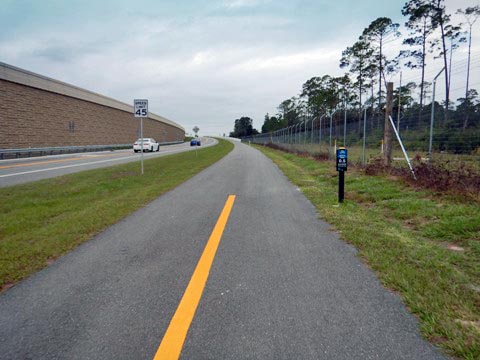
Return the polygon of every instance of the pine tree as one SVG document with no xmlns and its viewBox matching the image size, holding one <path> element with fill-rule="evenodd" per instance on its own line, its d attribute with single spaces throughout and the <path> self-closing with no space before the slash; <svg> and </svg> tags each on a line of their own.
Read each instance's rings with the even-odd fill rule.
<svg viewBox="0 0 480 360">
<path fill-rule="evenodd" d="M 378 69 L 372 60 L 374 56 L 374 51 L 365 40 L 362 36 L 358 41 L 350 47 L 347 47 L 342 53 L 342 57 L 340 60 L 340 68 L 348 68 L 350 73 L 355 76 L 355 80 L 354 86 L 358 89 L 358 93 L 360 112 L 360 118 L 361 116 L 361 110 L 363 105 L 362 100 L 362 95 L 365 90 L 366 84 L 372 79 L 374 72 Z"/>
<path fill-rule="evenodd" d="M 380 17 L 375 20 L 366 28 L 364 30 L 362 35 L 365 40 L 369 42 L 371 47 L 376 53 L 376 61 L 378 68 L 379 90 L 378 94 L 379 96 L 378 103 L 379 109 L 381 108 L 382 80 L 386 67 L 387 69 L 388 62 L 384 54 L 383 49 L 385 42 L 392 40 L 392 39 L 400 36 L 400 32 L 398 30 L 400 24 L 393 23 L 391 19 L 384 17 Z"/>
<path fill-rule="evenodd" d="M 466 87 L 465 94 L 465 99 L 467 99 L 469 94 L 469 86 L 470 68 L 471 52 L 472 32 L 472 28 L 475 23 L 480 15 L 480 6 L 478 5 L 474 7 L 469 7 L 464 10 L 460 9 L 456 10 L 458 14 L 463 14 L 465 18 L 468 25 L 468 49 L 467 72 Z"/>
<path fill-rule="evenodd" d="M 426 61 L 425 63 L 426 55 L 427 38 L 433 31 L 431 20 L 431 6 L 427 1 L 421 0 L 411 0 L 405 4 L 402 10 L 402 15 L 409 17 L 405 25 L 407 28 L 411 30 L 410 36 L 403 41 L 403 44 L 411 46 L 420 46 L 422 50 L 413 50 L 401 51 L 400 56 L 401 57 L 413 59 L 404 65 L 412 69 L 421 68 L 420 96 L 420 118 L 423 109 L 424 99 L 425 73 Z"/>
</svg>

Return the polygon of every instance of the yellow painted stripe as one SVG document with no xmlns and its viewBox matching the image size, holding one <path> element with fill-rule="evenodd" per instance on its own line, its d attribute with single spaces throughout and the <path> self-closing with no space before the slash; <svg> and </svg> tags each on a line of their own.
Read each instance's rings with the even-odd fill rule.
<svg viewBox="0 0 480 360">
<path fill-rule="evenodd" d="M 24 167 L 47 164 L 64 162 L 81 160 L 85 160 L 84 156 L 79 158 L 72 158 L 64 159 L 52 160 L 35 162 L 19 164 L 9 165 L 0 166 L 0 169 L 6 169 L 11 168 Z M 95 155 L 88 157 L 91 158 L 95 158 L 106 157 L 115 156 L 118 154 L 109 154 L 105 155 Z"/>
<path fill-rule="evenodd" d="M 216 224 L 188 285 L 168 328 L 154 357 L 154 360 L 175 359 L 179 358 L 186 336 L 200 300 L 218 247 L 235 199 L 235 195 L 230 195 Z"/>
</svg>

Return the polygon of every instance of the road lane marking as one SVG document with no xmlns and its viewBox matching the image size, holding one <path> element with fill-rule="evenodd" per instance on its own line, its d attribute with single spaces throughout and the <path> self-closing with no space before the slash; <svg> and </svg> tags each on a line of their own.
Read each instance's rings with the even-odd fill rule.
<svg viewBox="0 0 480 360">
<path fill-rule="evenodd" d="M 50 171 L 75 167 L 91 165 L 92 164 L 96 164 L 110 162 L 123 160 L 127 159 L 131 159 L 140 155 L 132 155 L 125 157 L 104 160 L 84 163 L 80 164 L 68 165 L 51 168 L 45 169 L 41 169 L 15 173 L 11 174 L 0 175 L 0 178 L 22 175 L 41 172 Z M 171 150 L 169 151 L 160 151 L 159 153 L 149 154 L 152 155 L 157 155 L 169 153 L 178 151 L 176 150 Z M 187 148 L 186 152 L 192 149 Z M 154 157 L 150 156 L 148 157 Z M 140 161 L 140 159 L 137 160 Z"/>
<path fill-rule="evenodd" d="M 0 166 L 0 169 L 7 169 L 12 168 L 23 167 L 39 165 L 43 165 L 53 163 L 65 162 L 69 161 L 86 160 L 83 158 L 70 158 L 68 159 L 64 159 L 52 160 L 36 162 L 26 163 L 22 164 L 6 165 Z M 91 157 L 105 157 L 116 156 L 116 154 L 110 154 L 106 155 L 91 155 Z"/>
<path fill-rule="evenodd" d="M 176 359 L 180 357 L 181 352 L 186 336 L 200 300 L 209 275 L 210 270 L 224 230 L 235 200 L 235 195 L 229 195 L 221 214 L 212 232 L 183 296 L 155 355 L 153 360 Z"/>
<path fill-rule="evenodd" d="M 132 158 L 132 156 L 127 156 L 129 157 L 124 157 L 120 158 L 103 160 L 100 161 L 90 162 L 79 164 L 61 166 L 53 168 L 43 169 L 34 170 L 23 172 L 14 173 L 12 174 L 0 175 L 0 178 L 22 175 L 41 172 L 70 168 L 95 164 L 103 163 L 128 159 Z"/>
</svg>

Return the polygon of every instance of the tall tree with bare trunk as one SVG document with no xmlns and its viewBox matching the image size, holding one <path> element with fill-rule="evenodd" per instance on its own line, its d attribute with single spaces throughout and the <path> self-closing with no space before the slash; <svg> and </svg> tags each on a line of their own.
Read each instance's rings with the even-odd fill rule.
<svg viewBox="0 0 480 360">
<path fill-rule="evenodd" d="M 405 25 L 410 31 L 410 37 L 404 39 L 403 44 L 415 47 L 419 47 L 422 49 L 408 50 L 403 50 L 399 53 L 401 58 L 409 58 L 412 59 L 405 64 L 408 68 L 414 69 L 421 68 L 420 96 L 420 111 L 419 115 L 421 118 L 422 114 L 424 101 L 425 72 L 427 47 L 427 39 L 433 31 L 431 20 L 431 6 L 426 0 L 409 0 L 404 6 L 402 10 L 402 15 L 409 17 Z"/>
<path fill-rule="evenodd" d="M 362 35 L 364 39 L 370 43 L 370 45 L 376 54 L 376 60 L 378 68 L 379 89 L 378 96 L 379 111 L 381 107 L 382 91 L 382 79 L 388 62 L 384 54 L 384 44 L 400 36 L 400 32 L 398 31 L 399 25 L 398 23 L 393 23 L 391 19 L 384 17 L 380 17 L 375 20 L 366 28 L 364 30 Z"/>
<path fill-rule="evenodd" d="M 467 71 L 466 86 L 465 95 L 465 99 L 467 99 L 469 94 L 469 84 L 470 70 L 471 54 L 472 32 L 472 28 L 475 23 L 480 15 L 480 5 L 478 5 L 473 7 L 469 7 L 464 10 L 460 9 L 457 10 L 457 14 L 463 14 L 465 18 L 466 22 L 468 26 L 468 50 Z"/>
</svg>

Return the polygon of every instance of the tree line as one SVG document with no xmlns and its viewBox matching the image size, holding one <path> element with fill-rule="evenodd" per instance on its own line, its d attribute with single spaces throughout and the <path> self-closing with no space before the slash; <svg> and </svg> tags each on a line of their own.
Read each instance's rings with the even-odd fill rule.
<svg viewBox="0 0 480 360">
<path fill-rule="evenodd" d="M 310 78 L 302 86 L 301 93 L 281 102 L 274 117 L 266 113 L 261 132 L 266 133 L 299 123 L 306 116 L 316 117 L 331 113 L 338 109 L 349 109 L 349 121 L 360 120 L 364 109 L 368 110 L 371 116 L 381 116 L 385 105 L 386 77 L 407 69 L 420 71 L 420 79 L 418 83 L 411 81 L 396 87 L 394 91 L 396 102 L 394 111 L 401 110 L 403 115 L 416 119 L 420 125 L 429 114 L 425 101 L 431 91 L 431 84 L 425 78 L 428 62 L 441 61 L 445 93 L 443 101 L 434 105 L 442 117 L 441 125 L 459 127 L 464 130 L 474 127 L 478 129 L 480 121 L 480 103 L 477 90 L 470 87 L 470 78 L 472 31 L 480 14 L 480 5 L 454 11 L 463 17 L 463 21 L 455 25 L 452 21 L 452 13 L 447 10 L 444 0 L 411 0 L 406 2 L 400 12 L 406 18 L 405 25 L 407 33 L 402 36 L 399 24 L 386 17 L 380 17 L 371 22 L 362 32 L 354 43 L 343 50 L 339 62 L 339 67 L 346 72 L 341 76 L 334 76 L 327 74 Z M 456 52 L 462 45 L 468 48 L 468 55 L 465 73 L 466 79 L 464 96 L 452 102 L 450 98 L 452 71 L 452 61 Z M 250 117 L 235 120 L 235 128 L 230 136 L 247 136 L 255 133 Z M 402 40 L 403 47 L 395 57 L 387 57 L 389 44 L 398 38 Z"/>
</svg>

